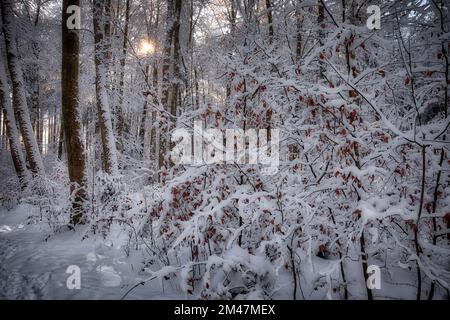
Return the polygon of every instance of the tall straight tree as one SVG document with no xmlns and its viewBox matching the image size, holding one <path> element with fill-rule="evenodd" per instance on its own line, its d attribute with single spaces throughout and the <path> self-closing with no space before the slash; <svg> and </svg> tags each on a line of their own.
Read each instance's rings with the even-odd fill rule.
<svg viewBox="0 0 450 320">
<path fill-rule="evenodd" d="M 85 183 L 85 153 L 82 139 L 81 120 L 79 102 L 79 88 L 78 84 L 79 68 L 79 52 L 80 50 L 79 37 L 76 30 L 70 30 L 67 26 L 67 21 L 70 15 L 67 12 L 68 7 L 73 5 L 80 6 L 80 0 L 63 0 L 62 25 L 62 49 L 61 84 L 62 88 L 61 99 L 64 134 L 66 142 L 67 157 L 69 177 L 72 184 L 71 188 L 71 192 L 75 194 L 74 200 L 72 206 L 71 224 L 75 225 L 80 223 L 83 216 L 83 204 L 86 198 Z"/>
<path fill-rule="evenodd" d="M 177 116 L 178 103 L 180 88 L 181 79 L 180 68 L 180 34 L 180 29 L 181 21 L 180 19 L 182 4 L 181 0 L 174 0 L 173 11 L 170 23 L 172 24 L 171 29 L 171 54 L 169 55 L 171 64 L 171 68 L 172 72 L 170 82 L 170 88 L 168 92 L 168 110 L 173 116 Z"/>
<path fill-rule="evenodd" d="M 120 150 L 123 151 L 123 143 L 124 123 L 124 85 L 126 57 L 128 48 L 128 40 L 129 20 L 130 16 L 131 0 L 126 0 L 125 11 L 125 22 L 123 34 L 122 55 L 120 59 L 120 68 L 119 91 L 119 101 L 118 106 L 115 111 L 117 115 L 117 130 Z"/>
<path fill-rule="evenodd" d="M 31 49 L 33 53 L 33 62 L 31 66 L 30 84 L 31 84 L 31 100 L 30 104 L 31 110 L 33 110 L 35 114 L 35 122 L 31 121 L 34 126 L 40 152 L 42 153 L 44 146 L 44 127 L 43 112 L 42 107 L 40 104 L 40 90 L 41 92 L 39 77 L 40 79 L 40 68 L 39 64 L 40 54 L 40 47 L 36 34 L 33 38 L 31 45 Z M 41 10 L 42 4 L 42 0 L 37 0 L 36 7 L 36 12 L 33 23 L 34 29 L 37 33 Z"/>
<path fill-rule="evenodd" d="M 18 133 L 16 122 L 10 98 L 10 89 L 7 80 L 6 72 L 4 64 L 2 59 L 0 59 L 0 105 L 2 106 L 3 116 L 6 126 L 6 133 L 9 140 L 10 149 L 13 162 L 17 175 L 23 184 L 26 184 L 28 176 L 28 172 L 26 166 L 25 160 L 22 151 L 20 142 L 19 131 Z"/>
<path fill-rule="evenodd" d="M 269 44 L 272 44 L 272 42 L 274 34 L 273 20 L 272 11 L 272 5 L 270 0 L 266 0 L 266 8 L 267 14 L 268 26 L 269 34 L 268 32 L 269 40 Z"/>
<path fill-rule="evenodd" d="M 177 116 L 177 109 L 180 86 L 179 81 L 180 83 L 180 45 L 179 41 L 180 25 L 180 19 L 182 3 L 181 0 L 167 0 L 167 7 L 166 30 L 164 45 L 164 55 L 162 69 L 162 97 L 161 102 L 163 107 L 173 116 Z M 168 141 L 162 137 L 160 142 L 159 159 L 159 168 L 163 167 L 166 160 L 166 153 L 169 149 Z M 163 135 L 171 129 L 166 126 L 162 131 Z"/>
<path fill-rule="evenodd" d="M 103 24 L 105 15 L 104 14 L 104 2 L 101 0 L 93 0 L 93 20 L 95 43 L 95 72 L 96 76 L 95 83 L 96 92 L 97 108 L 101 138 L 103 153 L 103 168 L 106 173 L 114 175 L 118 174 L 118 166 L 117 153 L 111 118 L 111 115 L 107 90 L 107 71 L 105 63 L 106 58 L 104 48 L 104 31 Z"/>
<path fill-rule="evenodd" d="M 36 139 L 33 132 L 26 97 L 26 92 L 24 79 L 19 59 L 16 41 L 16 26 L 12 9 L 12 5 L 10 0 L 4 0 L 0 1 L 3 21 L 3 30 L 6 48 L 7 62 L 12 83 L 13 102 L 13 106 L 20 128 L 29 164 L 31 169 L 34 174 L 44 174 L 44 168 L 41 156 Z"/>
</svg>

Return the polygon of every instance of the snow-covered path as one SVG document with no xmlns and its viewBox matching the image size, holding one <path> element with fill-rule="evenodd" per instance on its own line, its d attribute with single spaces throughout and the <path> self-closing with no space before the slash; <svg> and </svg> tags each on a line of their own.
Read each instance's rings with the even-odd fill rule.
<svg viewBox="0 0 450 320">
<path fill-rule="evenodd" d="M 0 299 L 120 299 L 127 290 L 146 277 L 138 272 L 140 258 L 139 253 L 135 252 L 135 256 L 127 257 L 124 251 L 114 242 L 101 239 L 88 239 L 81 241 L 81 235 L 72 231 L 54 235 L 46 240 L 48 233 L 42 233 L 42 226 L 24 223 L 33 207 L 21 205 L 9 211 L 4 210 L 0 211 Z M 175 291 L 166 287 L 164 291 L 158 283 L 149 283 L 133 290 L 127 298 L 142 299 L 159 299 L 178 298 L 166 293 Z M 66 284 L 67 280 L 71 275 L 65 272 L 71 264 L 80 267 L 81 289 L 69 289 Z"/>
</svg>

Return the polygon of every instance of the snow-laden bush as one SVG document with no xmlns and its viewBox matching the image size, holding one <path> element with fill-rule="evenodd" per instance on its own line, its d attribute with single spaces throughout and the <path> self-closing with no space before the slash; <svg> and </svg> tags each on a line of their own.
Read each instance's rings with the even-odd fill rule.
<svg viewBox="0 0 450 320">
<path fill-rule="evenodd" d="M 39 209 L 34 214 L 29 217 L 29 223 L 45 223 L 54 232 L 65 230 L 70 218 L 70 209 L 71 207 L 67 169 L 64 163 L 57 161 L 49 172 L 44 176 L 34 176 L 27 184 L 22 193 L 22 197 L 21 202 L 33 205 L 33 206 Z"/>
<path fill-rule="evenodd" d="M 92 189 L 87 191 L 88 197 L 86 213 L 87 212 L 91 213 L 85 217 L 87 217 L 86 223 L 89 225 L 89 232 L 98 233 L 106 237 L 111 230 L 111 226 L 115 223 L 125 224 L 129 222 L 128 210 L 132 209 L 133 205 L 131 199 L 129 198 L 126 186 L 121 180 L 121 176 L 112 176 L 107 174 L 102 171 L 98 171 L 93 178 Z"/>
</svg>

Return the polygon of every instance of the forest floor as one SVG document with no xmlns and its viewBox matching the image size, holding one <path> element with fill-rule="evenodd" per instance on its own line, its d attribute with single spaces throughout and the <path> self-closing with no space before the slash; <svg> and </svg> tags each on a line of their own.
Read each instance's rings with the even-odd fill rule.
<svg viewBox="0 0 450 320">
<path fill-rule="evenodd" d="M 150 276 L 142 270 L 144 258 L 142 250 L 124 250 L 129 236 L 122 230 L 113 230 L 106 239 L 99 235 L 91 235 L 83 240 L 85 232 L 80 228 L 75 231 L 52 232 L 45 223 L 28 223 L 30 215 L 38 215 L 38 208 L 29 205 L 21 204 L 9 210 L 0 207 L 0 299 L 120 299 L 126 294 L 126 299 L 186 299 L 176 284 L 170 280 L 161 282 L 157 280 L 148 281 L 142 286 L 135 286 Z M 415 288 L 409 284 L 413 274 L 396 269 L 396 273 L 384 274 L 382 278 L 382 289 L 374 292 L 377 299 L 414 299 Z M 314 279 L 325 278 L 322 272 L 336 267 L 335 262 L 313 257 L 313 263 L 315 271 L 302 276 L 303 289 L 297 296 L 309 299 L 343 298 L 335 293 L 330 295 L 325 281 L 318 289 L 310 286 Z M 345 264 L 350 299 L 365 299 L 365 290 L 360 265 L 355 258 L 355 262 L 349 261 Z M 279 275 L 280 288 L 274 299 L 292 299 L 292 285 L 289 275 L 281 271 Z M 68 267 L 74 265 L 80 268 L 81 289 L 69 289 L 67 283 L 71 274 L 67 273 Z"/>
<path fill-rule="evenodd" d="M 90 237 L 81 241 L 82 236 L 81 232 L 65 231 L 49 237 L 50 232 L 41 232 L 46 227 L 41 224 L 27 224 L 27 218 L 35 208 L 28 205 L 20 205 L 10 210 L 0 209 L 0 299 L 120 299 L 132 287 L 147 277 L 141 270 L 142 266 L 142 258 L 136 250 L 128 255 L 120 246 L 121 237 L 106 240 L 100 237 Z M 165 282 L 163 288 L 159 282 L 149 282 L 132 290 L 127 297 L 133 299 L 175 299 L 184 297 L 170 292 L 178 292 L 174 288 L 170 288 L 170 282 Z M 78 266 L 80 270 L 81 289 L 69 289 L 67 283 L 70 273 L 66 273 L 67 268 L 72 265 Z"/>
</svg>

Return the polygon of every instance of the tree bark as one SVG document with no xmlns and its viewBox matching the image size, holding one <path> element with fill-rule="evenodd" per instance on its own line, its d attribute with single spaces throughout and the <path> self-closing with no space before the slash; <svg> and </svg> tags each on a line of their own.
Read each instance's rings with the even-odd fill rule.
<svg viewBox="0 0 450 320">
<path fill-rule="evenodd" d="M 123 135 L 125 130 L 124 117 L 124 80 L 125 70 L 126 58 L 128 47 L 128 38 L 129 20 L 130 14 L 131 0 L 126 0 L 125 17 L 125 22 L 123 36 L 122 55 L 120 59 L 120 67 L 119 90 L 119 104 L 116 109 L 117 119 L 117 129 L 119 149 L 123 151 Z"/>
<path fill-rule="evenodd" d="M 271 1 L 270 0 L 266 0 L 266 7 L 268 23 L 269 39 L 269 44 L 272 44 L 274 32 L 273 24 L 272 9 Z"/>
<path fill-rule="evenodd" d="M 146 124 L 148 109 L 148 103 L 147 98 L 144 103 L 142 115 L 139 128 L 139 139 L 141 146 L 141 150 L 143 158 L 144 156 L 144 149 L 146 129 Z M 149 78 L 149 65 L 147 64 L 145 71 L 145 82 L 148 88 Z"/>
<path fill-rule="evenodd" d="M 114 175 L 118 174 L 118 166 L 117 153 L 112 125 L 111 116 L 107 91 L 107 81 L 105 61 L 105 56 L 103 43 L 104 39 L 103 31 L 104 3 L 100 0 L 93 0 L 93 19 L 95 43 L 95 68 L 96 78 L 95 82 L 97 106 L 98 117 L 103 151 L 103 168 L 106 173 Z"/>
<path fill-rule="evenodd" d="M 75 196 L 72 203 L 71 226 L 74 226 L 82 222 L 83 212 L 83 205 L 86 199 L 85 180 L 85 153 L 82 139 L 81 120 L 79 105 L 79 89 L 78 85 L 79 67 L 79 52 L 80 50 L 79 37 L 76 30 L 69 30 L 66 23 L 69 16 L 67 12 L 67 8 L 72 5 L 80 6 L 80 0 L 63 0 L 62 23 L 62 40 L 61 93 L 62 119 L 66 147 L 69 176 L 71 183 L 71 191 Z"/>
<path fill-rule="evenodd" d="M 2 106 L 3 116 L 3 120 L 6 125 L 6 132 L 9 142 L 11 155 L 16 173 L 23 186 L 25 186 L 28 180 L 28 173 L 25 160 L 22 151 L 19 134 L 17 127 L 13 109 L 11 104 L 10 95 L 10 89 L 7 80 L 5 67 L 2 60 L 0 60 L 0 105 Z"/>
<path fill-rule="evenodd" d="M 182 4 L 181 0 L 167 0 L 167 19 L 166 32 L 164 46 L 164 57 L 162 71 L 162 97 L 161 101 L 163 108 L 170 112 L 171 115 L 175 116 L 177 115 L 180 72 L 179 64 L 180 56 L 180 45 L 179 40 L 181 8 Z M 168 141 L 165 138 L 165 133 L 169 132 L 171 126 L 168 122 L 172 122 L 172 119 L 166 119 L 162 129 L 162 137 L 160 142 L 159 155 L 159 168 L 163 167 L 165 164 L 166 153 L 169 149 Z"/>
<path fill-rule="evenodd" d="M 38 144 L 33 132 L 29 111 L 26 98 L 26 91 L 16 43 L 16 27 L 13 16 L 12 6 L 10 0 L 1 0 L 1 7 L 3 22 L 3 29 L 6 48 L 7 62 L 12 83 L 13 99 L 13 106 L 20 128 L 29 164 L 31 169 L 34 174 L 42 175 L 45 173 L 41 155 L 39 152 Z"/>
<path fill-rule="evenodd" d="M 39 65 L 40 51 L 39 43 L 38 43 L 36 35 L 34 35 L 31 44 L 31 50 L 33 54 L 33 60 L 31 67 L 30 83 L 31 87 L 31 116 L 32 122 L 35 126 L 35 132 L 40 152 L 43 153 L 43 114 L 41 109 L 39 100 L 40 96 L 40 69 Z M 41 9 L 41 0 L 38 0 L 37 3 L 36 13 L 33 24 L 34 24 L 34 31 L 37 28 L 39 21 Z"/>
</svg>

